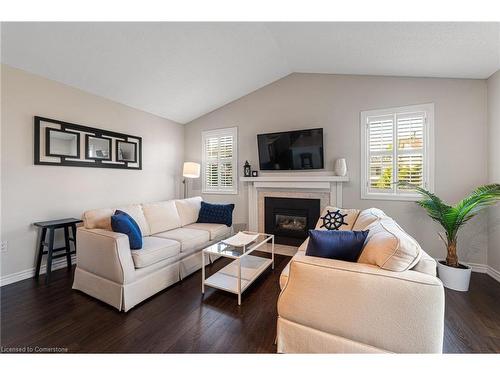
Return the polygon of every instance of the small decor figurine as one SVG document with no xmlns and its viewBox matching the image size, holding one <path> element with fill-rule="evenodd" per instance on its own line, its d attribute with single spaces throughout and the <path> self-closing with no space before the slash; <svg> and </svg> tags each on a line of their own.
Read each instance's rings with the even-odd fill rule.
<svg viewBox="0 0 500 375">
<path fill-rule="evenodd" d="M 250 177 L 251 175 L 251 167 L 249 163 L 247 162 L 249 161 L 245 161 L 244 168 L 244 177 Z"/>
<path fill-rule="evenodd" d="M 252 171 L 252 177 L 258 177 L 258 171 Z"/>
</svg>

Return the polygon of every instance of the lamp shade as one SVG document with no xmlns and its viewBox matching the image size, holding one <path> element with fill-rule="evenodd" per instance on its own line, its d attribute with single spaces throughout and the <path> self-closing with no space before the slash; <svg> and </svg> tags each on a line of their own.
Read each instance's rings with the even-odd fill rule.
<svg viewBox="0 0 500 375">
<path fill-rule="evenodd" d="M 183 177 L 188 178 L 199 178 L 200 176 L 200 164 L 192 162 L 184 162 L 183 167 Z"/>
</svg>

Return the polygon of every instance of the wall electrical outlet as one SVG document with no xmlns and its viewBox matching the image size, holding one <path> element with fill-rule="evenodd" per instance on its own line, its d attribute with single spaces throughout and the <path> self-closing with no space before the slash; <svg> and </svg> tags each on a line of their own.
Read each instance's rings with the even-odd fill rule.
<svg viewBox="0 0 500 375">
<path fill-rule="evenodd" d="M 2 253 L 5 252 L 7 252 L 8 246 L 8 241 L 1 241 L 1 245 L 0 250 Z"/>
</svg>

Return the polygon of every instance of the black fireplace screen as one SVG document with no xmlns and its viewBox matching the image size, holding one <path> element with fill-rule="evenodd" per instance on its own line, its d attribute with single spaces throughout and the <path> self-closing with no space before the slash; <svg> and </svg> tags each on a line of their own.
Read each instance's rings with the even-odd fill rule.
<svg viewBox="0 0 500 375">
<path fill-rule="evenodd" d="M 286 231 L 299 231 L 304 232 L 307 228 L 307 217 L 300 215 L 293 215 L 275 214 L 275 227 L 277 231 L 283 230 Z"/>
<path fill-rule="evenodd" d="M 290 198 L 285 198 L 265 197 L 265 232 L 271 234 L 275 234 L 275 242 L 278 243 L 296 246 L 301 244 L 308 234 L 308 230 L 314 228 L 320 214 L 320 199 Z"/>
</svg>

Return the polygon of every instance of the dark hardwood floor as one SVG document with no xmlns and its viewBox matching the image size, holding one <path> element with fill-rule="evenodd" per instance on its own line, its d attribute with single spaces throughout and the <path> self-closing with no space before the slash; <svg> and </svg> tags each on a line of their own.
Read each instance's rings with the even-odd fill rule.
<svg viewBox="0 0 500 375">
<path fill-rule="evenodd" d="M 445 289 L 445 316 L 444 339 L 444 352 L 449 353 L 500 353 L 500 284 L 488 275 L 472 272 L 470 288 L 468 292 L 459 292 Z"/>
<path fill-rule="evenodd" d="M 223 353 L 275 353 L 276 312 L 276 301 L 279 294 L 279 274 L 291 258 L 277 255 L 275 271 L 268 270 L 244 293 L 241 306 L 237 306 L 237 300 L 235 295 L 209 288 L 203 299 L 200 292 L 201 272 L 196 273 L 140 304 L 127 313 L 120 312 L 84 294 L 71 289 L 72 272 L 61 270 L 54 272 L 51 284 L 45 287 L 42 277 L 38 283 L 32 279 L 1 287 L 1 324 L 0 339 L 2 347 L 61 348 L 70 352 L 147 352 L 198 353 L 216 352 Z M 446 306 L 444 351 L 450 353 L 500 352 L 500 284 L 486 275 L 473 273 L 470 292 L 463 293 L 446 290 Z M 228 263 L 222 258 L 209 267 L 211 273 Z"/>
</svg>

